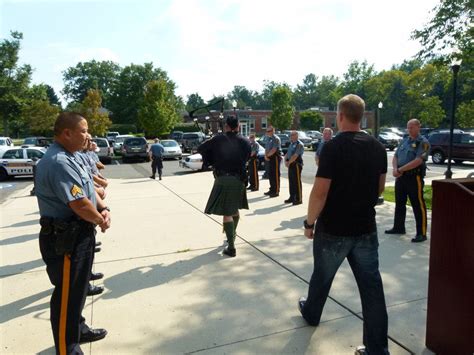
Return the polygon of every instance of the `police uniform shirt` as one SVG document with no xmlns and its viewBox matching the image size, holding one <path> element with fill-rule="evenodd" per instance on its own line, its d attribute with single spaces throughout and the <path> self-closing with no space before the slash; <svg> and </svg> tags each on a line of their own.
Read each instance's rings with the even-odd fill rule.
<svg viewBox="0 0 474 355">
<path fill-rule="evenodd" d="M 259 149 L 259 147 L 258 143 L 254 142 L 252 142 L 250 143 L 251 147 L 251 154 L 256 153 L 254 156 L 255 157 L 257 157 Z"/>
<path fill-rule="evenodd" d="M 73 211 L 68 205 L 70 202 L 84 198 L 88 198 L 96 207 L 96 197 L 93 183 L 91 177 L 78 161 L 76 155 L 67 151 L 59 144 L 55 142 L 49 148 L 37 165 L 36 178 L 36 193 L 41 217 L 59 218 L 65 220 L 69 219 L 75 215 Z"/>
<path fill-rule="evenodd" d="M 92 177 L 93 174 L 91 164 L 90 166 L 90 161 L 87 155 L 86 156 L 86 152 L 80 151 L 78 151 L 73 154 L 77 163 L 84 169 L 85 169 L 88 174 Z"/>
<path fill-rule="evenodd" d="M 96 164 L 99 160 L 97 155 L 95 152 L 91 151 L 88 151 L 84 153 L 85 155 L 88 159 L 89 164 L 91 168 L 91 173 L 94 175 L 98 175 L 99 173 L 99 169 L 98 169 Z"/>
<path fill-rule="evenodd" d="M 398 163 L 398 167 L 401 167 L 413 160 L 417 158 L 421 158 L 425 161 L 427 160 L 430 148 L 430 144 L 426 138 L 420 135 L 414 139 L 409 136 L 404 139 L 397 149 L 395 153 Z"/>
<path fill-rule="evenodd" d="M 322 142 L 320 142 L 316 151 L 315 155 L 318 157 L 321 155 L 321 152 L 323 148 L 325 143 L 327 143 L 323 140 L 320 141 Z"/>
<path fill-rule="evenodd" d="M 162 153 L 164 152 L 164 148 L 160 143 L 156 143 L 152 145 L 151 145 L 150 149 L 154 157 L 162 157 Z"/>
<path fill-rule="evenodd" d="M 299 140 L 295 141 L 297 142 L 291 142 L 287 152 L 287 160 L 290 160 L 292 156 L 296 154 L 297 155 L 301 158 L 304 153 L 304 147 L 301 141 Z"/>
<path fill-rule="evenodd" d="M 277 151 L 281 151 L 281 141 L 279 137 L 277 135 L 273 135 L 268 137 L 266 142 L 265 151 L 267 153 L 276 147 L 277 149 Z"/>
</svg>

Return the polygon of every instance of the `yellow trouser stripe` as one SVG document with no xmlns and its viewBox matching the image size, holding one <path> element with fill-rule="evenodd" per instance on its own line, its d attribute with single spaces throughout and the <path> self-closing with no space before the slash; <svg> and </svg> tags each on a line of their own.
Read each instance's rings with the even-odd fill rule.
<svg viewBox="0 0 474 355">
<path fill-rule="evenodd" d="M 296 175 L 297 179 L 298 193 L 299 198 L 298 202 L 302 202 L 301 184 L 300 179 L 300 173 L 299 166 L 300 165 L 296 164 Z"/>
<path fill-rule="evenodd" d="M 278 175 L 279 171 L 278 166 L 278 158 L 275 158 L 275 165 L 276 163 L 275 170 L 275 175 L 276 189 L 276 193 L 279 193 L 279 182 Z"/>
<path fill-rule="evenodd" d="M 421 210 L 422 214 L 422 233 L 425 237 L 426 235 L 427 224 L 426 219 L 426 212 L 423 197 L 423 191 L 422 187 L 421 178 L 418 174 L 417 176 L 418 190 L 418 197 Z"/>
<path fill-rule="evenodd" d="M 61 298 L 61 304 L 59 326 L 59 354 L 67 354 L 66 339 L 66 335 L 67 315 L 68 305 L 70 277 L 70 264 L 71 262 L 69 254 L 64 256 L 63 271 L 62 289 Z"/>
<path fill-rule="evenodd" d="M 257 161 L 255 158 L 253 163 L 254 165 L 254 185 L 257 190 L 259 186 L 258 187 L 259 180 L 258 182 L 257 169 Z"/>
</svg>

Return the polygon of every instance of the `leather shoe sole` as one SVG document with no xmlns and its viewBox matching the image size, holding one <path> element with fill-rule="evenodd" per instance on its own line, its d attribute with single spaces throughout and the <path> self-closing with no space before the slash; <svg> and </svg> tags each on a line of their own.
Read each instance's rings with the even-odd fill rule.
<svg viewBox="0 0 474 355">
<path fill-rule="evenodd" d="M 99 272 L 100 273 L 91 273 L 90 280 L 91 281 L 93 281 L 101 279 L 104 277 L 104 274 Z"/>
<path fill-rule="evenodd" d="M 104 291 L 104 287 L 100 286 L 91 286 L 88 288 L 87 295 L 88 296 L 92 296 L 100 294 Z"/>
<path fill-rule="evenodd" d="M 271 193 L 272 192 L 265 192 L 264 195 L 269 196 Z"/>
<path fill-rule="evenodd" d="M 107 335 L 107 331 L 104 329 L 99 328 L 97 329 L 89 329 L 88 332 L 81 334 L 80 337 L 79 343 L 85 343 L 97 341 L 103 339 Z"/>
<path fill-rule="evenodd" d="M 390 230 L 385 230 L 385 234 L 404 234 L 407 232 L 404 230 L 400 230 L 392 229 L 388 229 Z"/>
<path fill-rule="evenodd" d="M 415 236 L 412 240 L 411 238 L 411 242 L 416 243 L 423 242 L 427 240 L 427 237 L 422 235 L 419 235 Z"/>
</svg>

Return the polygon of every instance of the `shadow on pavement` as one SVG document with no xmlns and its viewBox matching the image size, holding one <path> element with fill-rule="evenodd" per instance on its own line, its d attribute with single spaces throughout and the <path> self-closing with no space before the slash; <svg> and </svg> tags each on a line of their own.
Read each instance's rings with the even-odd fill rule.
<svg viewBox="0 0 474 355">
<path fill-rule="evenodd" d="M 0 307 L 0 324 L 2 324 L 13 319 L 20 317 L 39 311 L 44 310 L 49 308 L 49 298 L 52 293 L 52 289 L 48 289 L 41 292 L 13 302 L 8 304 L 2 305 Z M 45 297 L 49 297 L 47 301 L 37 305 L 29 307 L 32 304 L 37 302 Z"/>
<path fill-rule="evenodd" d="M 16 244 L 26 242 L 38 238 L 38 233 L 36 233 L 32 234 L 22 235 L 18 236 L 9 238 L 2 240 L 0 240 L 0 246 L 7 245 Z"/>
<path fill-rule="evenodd" d="M 1 266 L 0 269 L 0 279 L 9 276 L 21 273 L 45 265 L 42 259 L 36 259 L 38 260 L 29 261 L 22 263 L 14 265 L 9 265 Z"/>
<path fill-rule="evenodd" d="M 8 226 L 6 226 L 1 227 L 2 229 L 6 228 L 19 227 L 23 227 L 30 226 L 36 224 L 37 224 L 39 228 L 39 220 L 37 219 L 32 220 L 23 222 L 16 223 Z"/>
</svg>

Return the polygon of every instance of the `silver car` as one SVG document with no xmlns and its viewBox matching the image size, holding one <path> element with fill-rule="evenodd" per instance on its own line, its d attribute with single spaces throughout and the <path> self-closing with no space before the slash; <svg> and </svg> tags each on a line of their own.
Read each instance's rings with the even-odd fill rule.
<svg viewBox="0 0 474 355">
<path fill-rule="evenodd" d="M 163 157 L 164 158 L 171 158 L 175 159 L 176 158 L 181 159 L 182 157 L 182 151 L 179 144 L 174 140 L 170 139 L 168 140 L 161 140 L 161 142 L 160 142 L 164 148 Z"/>
<path fill-rule="evenodd" d="M 92 139 L 97 145 L 97 147 L 101 150 L 97 152 L 97 154 L 101 162 L 105 164 L 110 164 L 114 155 L 114 153 L 113 149 L 109 144 L 108 140 L 105 138 L 99 138 L 97 137 Z"/>
</svg>

